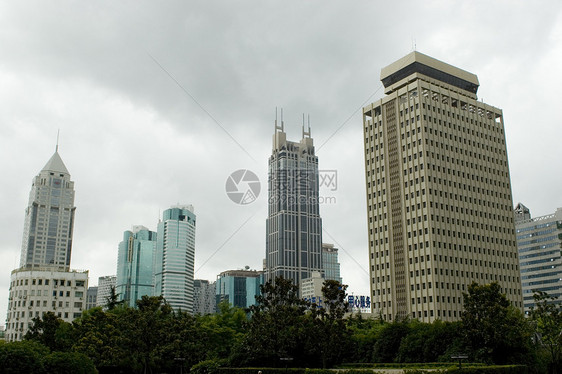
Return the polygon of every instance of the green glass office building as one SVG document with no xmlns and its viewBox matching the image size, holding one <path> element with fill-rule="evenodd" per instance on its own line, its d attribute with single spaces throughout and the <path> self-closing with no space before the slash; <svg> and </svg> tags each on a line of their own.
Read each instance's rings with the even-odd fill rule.
<svg viewBox="0 0 562 374">
<path fill-rule="evenodd" d="M 119 245 L 118 254 L 116 291 L 119 295 L 119 299 L 125 302 L 129 307 L 136 307 L 136 301 L 145 296 L 152 296 L 153 292 L 153 286 L 152 282 L 153 272 L 153 257 L 156 246 L 156 240 L 157 234 L 143 226 L 135 226 L 132 231 L 124 231 L 123 240 Z"/>
</svg>

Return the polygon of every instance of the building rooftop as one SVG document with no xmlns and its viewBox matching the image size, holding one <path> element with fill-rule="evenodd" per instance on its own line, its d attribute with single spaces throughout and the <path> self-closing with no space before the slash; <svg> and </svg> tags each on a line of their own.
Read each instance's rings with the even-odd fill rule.
<svg viewBox="0 0 562 374">
<path fill-rule="evenodd" d="M 222 277 L 228 276 L 235 277 L 256 277 L 260 276 L 263 272 L 264 271 L 250 270 L 229 270 L 227 271 L 221 272 L 219 276 Z"/>
<path fill-rule="evenodd" d="M 474 94 L 478 91 L 479 83 L 476 75 L 443 62 L 416 51 L 414 51 L 382 69 L 380 78 L 385 88 L 385 94 L 394 91 L 393 85 L 405 78 L 415 73 L 419 73 L 429 77 L 454 86 Z"/>
<path fill-rule="evenodd" d="M 69 173 L 60 156 L 57 151 L 52 155 L 52 156 L 47 163 L 43 168 L 42 171 L 47 171 L 60 173 L 69 174 Z"/>
</svg>

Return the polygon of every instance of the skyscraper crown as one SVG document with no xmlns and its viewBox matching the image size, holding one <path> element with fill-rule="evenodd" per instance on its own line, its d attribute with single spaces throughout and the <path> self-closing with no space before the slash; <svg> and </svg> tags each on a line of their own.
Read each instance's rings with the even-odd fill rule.
<svg viewBox="0 0 562 374">
<path fill-rule="evenodd" d="M 57 150 L 55 152 L 41 171 L 45 171 L 69 174 L 69 172 L 66 167 L 59 154 Z"/>
</svg>

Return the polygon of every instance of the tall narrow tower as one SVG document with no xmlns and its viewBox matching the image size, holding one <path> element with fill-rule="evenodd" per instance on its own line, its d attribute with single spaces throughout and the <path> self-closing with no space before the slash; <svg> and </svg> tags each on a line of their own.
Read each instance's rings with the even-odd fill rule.
<svg viewBox="0 0 562 374">
<path fill-rule="evenodd" d="M 158 224 L 156 249 L 154 259 L 154 296 L 162 295 L 173 309 L 191 313 L 193 309 L 194 287 L 194 266 L 195 244 L 196 217 L 193 210 L 193 206 L 176 206 L 164 211 L 162 221 Z"/>
<path fill-rule="evenodd" d="M 303 125 L 302 139 L 299 143 L 287 141 L 282 118 L 280 127 L 276 119 L 272 154 L 269 160 L 269 171 L 268 184 L 269 192 L 268 215 L 266 223 L 266 281 L 281 276 L 292 281 L 299 286 L 302 280 L 310 277 L 313 271 L 322 273 L 322 223 L 319 213 L 319 192 L 318 161 L 310 134 L 310 126 L 306 132 Z"/>
<path fill-rule="evenodd" d="M 46 312 L 51 312 L 64 321 L 69 322 L 80 316 L 84 307 L 88 280 L 88 271 L 70 270 L 73 229 L 75 208 L 74 203 L 74 183 L 59 154 L 57 150 L 39 173 L 33 180 L 28 206 L 25 212 L 24 231 L 21 252 L 20 268 L 13 270 L 11 274 L 8 309 L 6 323 L 6 341 L 22 340 L 31 325 L 33 318 L 42 317 Z"/>
<path fill-rule="evenodd" d="M 47 266 L 66 271 L 70 269 L 70 263 L 75 209 L 74 202 L 74 182 L 70 180 L 70 175 L 57 150 L 33 181 L 25 217 L 24 230 L 20 263 L 21 268 L 30 269 Z"/>
<path fill-rule="evenodd" d="M 478 79 L 475 75 L 417 52 L 413 52 L 381 70 L 386 97 L 363 108 L 363 125 L 367 190 L 370 270 L 373 313 L 382 315 L 386 320 L 407 316 L 428 322 L 438 319 L 451 321 L 459 319 L 463 308 L 462 294 L 472 281 L 482 284 L 498 282 L 509 300 L 518 308 L 522 308 L 521 286 L 513 217 L 511 189 L 502 110 L 477 101 Z"/>
</svg>

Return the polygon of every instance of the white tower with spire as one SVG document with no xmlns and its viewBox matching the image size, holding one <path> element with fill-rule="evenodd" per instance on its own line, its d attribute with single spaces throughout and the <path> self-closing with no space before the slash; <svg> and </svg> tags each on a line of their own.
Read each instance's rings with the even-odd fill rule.
<svg viewBox="0 0 562 374">
<path fill-rule="evenodd" d="M 70 180 L 70 175 L 59 154 L 58 148 L 33 181 L 25 216 L 24 230 L 20 263 L 20 267 L 29 269 L 47 266 L 66 271 L 70 269 L 70 262 L 75 209 L 74 202 L 74 182 Z"/>
<path fill-rule="evenodd" d="M 55 152 L 37 176 L 33 179 L 28 206 L 25 212 L 24 230 L 21 253 L 20 268 L 13 270 L 11 276 L 5 339 L 9 341 L 21 340 L 31 325 L 33 318 L 40 317 L 50 311 L 66 322 L 71 322 L 81 315 L 85 302 L 88 279 L 88 271 L 70 270 L 73 231 L 75 210 L 74 201 L 74 182 L 70 180 L 70 175 L 59 154 L 57 145 Z"/>
</svg>

